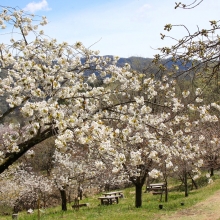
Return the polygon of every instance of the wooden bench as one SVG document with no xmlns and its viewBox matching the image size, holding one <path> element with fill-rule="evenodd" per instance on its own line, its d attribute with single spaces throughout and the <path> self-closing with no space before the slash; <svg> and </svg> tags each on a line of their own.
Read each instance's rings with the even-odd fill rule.
<svg viewBox="0 0 220 220">
<path fill-rule="evenodd" d="M 152 194 L 155 195 L 161 195 L 160 200 L 161 202 L 162 198 L 163 192 L 165 192 L 166 188 L 167 187 L 165 183 L 156 183 L 154 184 L 149 184 L 149 186 L 147 188 L 148 192 L 152 191 Z"/>
</svg>

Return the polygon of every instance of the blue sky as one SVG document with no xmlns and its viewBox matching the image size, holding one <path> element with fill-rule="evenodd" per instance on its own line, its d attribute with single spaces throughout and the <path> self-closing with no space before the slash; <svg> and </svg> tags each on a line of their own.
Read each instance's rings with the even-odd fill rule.
<svg viewBox="0 0 220 220">
<path fill-rule="evenodd" d="M 139 56 L 146 57 L 153 57 L 154 54 L 158 53 L 157 48 L 171 44 L 172 40 L 160 40 L 160 33 L 166 33 L 163 29 L 165 24 L 169 23 L 176 24 L 185 24 L 192 32 L 197 29 L 197 25 L 202 28 L 208 28 L 210 20 L 219 20 L 220 1 L 214 0 L 206 0 L 196 8 L 192 10 L 188 10 L 174 9 L 175 4 L 175 0 L 85 0 L 19 0 L 1 0 L 0 5 L 5 6 L 17 7 L 24 9 L 37 15 L 45 15 L 50 23 L 44 28 L 45 33 L 61 42 L 66 41 L 71 44 L 81 40 L 87 48 L 92 45 L 92 49 L 99 50 L 101 55 L 117 55 L 121 57 Z M 177 28 L 172 31 L 169 34 L 178 38 L 187 34 L 182 28 Z M 193 0 L 182 0 L 185 4 L 193 2 Z M 2 42 L 5 38 L 0 38 Z"/>
</svg>

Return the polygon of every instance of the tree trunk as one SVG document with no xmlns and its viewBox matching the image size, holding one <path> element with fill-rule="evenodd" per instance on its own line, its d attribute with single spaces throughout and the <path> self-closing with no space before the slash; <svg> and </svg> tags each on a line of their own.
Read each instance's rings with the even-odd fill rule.
<svg viewBox="0 0 220 220">
<path fill-rule="evenodd" d="M 60 189 L 60 191 L 62 203 L 62 211 L 67 211 L 67 202 L 66 193 L 65 189 L 61 189 L 63 190 Z"/>
<path fill-rule="evenodd" d="M 166 183 L 165 188 L 165 202 L 168 202 L 168 190 L 167 177 L 165 180 L 165 185 Z"/>
<path fill-rule="evenodd" d="M 165 192 L 165 202 L 168 202 L 168 188 L 167 184 L 168 186 L 167 181 L 167 175 L 166 162 L 165 165 L 163 174 L 165 185 L 165 190 L 164 188 Z M 161 198 L 162 200 L 162 196 L 161 194 Z"/>
<path fill-rule="evenodd" d="M 214 176 L 214 169 L 213 166 L 210 170 L 210 176 Z"/>
<path fill-rule="evenodd" d="M 187 173 L 188 172 L 184 171 L 184 183 L 185 193 L 185 197 L 188 197 L 188 188 L 187 177 Z"/>
<path fill-rule="evenodd" d="M 135 188 L 136 192 L 135 197 L 135 207 L 138 208 L 142 206 L 142 188 L 143 184 L 135 184 Z"/>
</svg>

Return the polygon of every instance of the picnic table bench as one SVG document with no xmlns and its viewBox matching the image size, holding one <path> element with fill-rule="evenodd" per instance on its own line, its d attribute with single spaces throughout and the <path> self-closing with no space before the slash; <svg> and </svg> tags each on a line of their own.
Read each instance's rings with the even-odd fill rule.
<svg viewBox="0 0 220 220">
<path fill-rule="evenodd" d="M 107 192 L 102 194 L 104 195 L 98 198 L 99 200 L 100 198 L 101 204 L 102 205 L 106 205 L 113 204 L 115 201 L 118 205 L 119 201 L 119 198 L 123 198 L 124 197 L 123 192 L 124 191 L 115 191 L 113 192 Z"/>
<path fill-rule="evenodd" d="M 154 195 L 159 195 L 157 194 L 161 195 L 160 200 L 161 202 L 162 198 L 163 192 L 165 192 L 166 188 L 167 187 L 165 183 L 156 183 L 154 184 L 149 184 L 149 186 L 147 188 L 148 192 L 152 191 L 153 196 Z"/>
<path fill-rule="evenodd" d="M 119 199 L 119 195 L 105 195 L 107 196 L 102 196 L 97 199 L 100 199 L 101 201 L 101 205 L 110 205 L 114 203 L 115 201 L 118 205 Z"/>
</svg>

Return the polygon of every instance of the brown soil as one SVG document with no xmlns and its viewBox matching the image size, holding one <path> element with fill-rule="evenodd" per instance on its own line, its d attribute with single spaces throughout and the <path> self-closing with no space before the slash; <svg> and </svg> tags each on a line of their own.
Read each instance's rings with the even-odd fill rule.
<svg viewBox="0 0 220 220">
<path fill-rule="evenodd" d="M 159 217 L 158 219 L 163 220 L 209 220 L 220 220 L 220 191 L 217 191 L 216 193 L 205 200 L 189 208 L 175 212 L 174 214 L 170 215 L 169 216 L 165 214 L 165 215 Z"/>
</svg>

